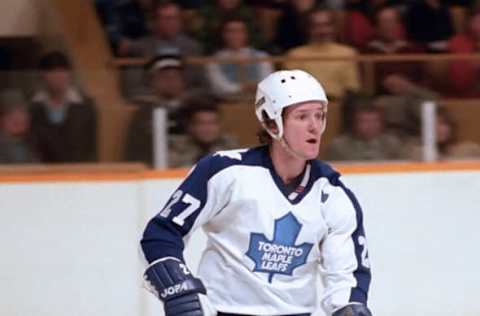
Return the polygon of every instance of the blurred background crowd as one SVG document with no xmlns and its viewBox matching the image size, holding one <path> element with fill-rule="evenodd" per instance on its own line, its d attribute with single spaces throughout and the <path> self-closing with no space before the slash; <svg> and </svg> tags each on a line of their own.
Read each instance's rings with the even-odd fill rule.
<svg viewBox="0 0 480 316">
<path fill-rule="evenodd" d="M 355 161 L 422 160 L 421 121 L 421 104 L 429 100 L 437 104 L 435 125 L 438 159 L 443 160 L 480 158 L 480 93 L 480 58 L 474 58 L 480 48 L 480 1 L 396 0 L 269 0 L 259 1 L 237 0 L 195 0 L 173 1 L 138 0 L 91 0 L 109 59 L 108 67 L 118 78 L 115 88 L 122 99 L 126 113 L 120 139 L 113 140 L 120 150 L 115 160 L 153 164 L 153 112 L 160 107 L 167 112 L 168 167 L 189 167 L 204 155 L 214 151 L 254 145 L 257 126 L 253 114 L 253 99 L 257 82 L 277 69 L 303 69 L 313 74 L 324 86 L 330 101 L 329 123 L 320 158 L 331 161 Z M 118 117 L 110 113 L 96 96 L 99 92 L 91 93 L 77 73 L 82 63 L 70 49 L 50 49 L 31 41 L 26 45 L 0 39 L 0 164 L 89 162 L 108 161 L 106 141 L 101 137 L 102 130 Z M 35 75 L 28 83 L 13 76 L 25 68 L 33 68 Z"/>
</svg>

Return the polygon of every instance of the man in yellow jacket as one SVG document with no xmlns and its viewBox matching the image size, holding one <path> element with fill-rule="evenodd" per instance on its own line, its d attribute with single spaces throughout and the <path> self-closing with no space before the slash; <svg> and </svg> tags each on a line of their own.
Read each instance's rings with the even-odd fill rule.
<svg viewBox="0 0 480 316">
<path fill-rule="evenodd" d="M 287 53 L 287 57 L 292 58 L 292 61 L 288 61 L 285 65 L 287 69 L 302 69 L 312 74 L 315 78 L 323 83 L 330 99 L 341 99 L 347 90 L 357 91 L 360 87 L 358 66 L 356 62 L 348 59 L 354 57 L 358 54 L 355 49 L 345 45 L 336 42 L 336 27 L 335 14 L 333 11 L 322 9 L 314 9 L 308 16 L 307 30 L 309 37 L 308 44 L 291 49 Z M 347 58 L 344 60 L 293 60 L 296 58 L 333 58 L 331 57 Z"/>
</svg>

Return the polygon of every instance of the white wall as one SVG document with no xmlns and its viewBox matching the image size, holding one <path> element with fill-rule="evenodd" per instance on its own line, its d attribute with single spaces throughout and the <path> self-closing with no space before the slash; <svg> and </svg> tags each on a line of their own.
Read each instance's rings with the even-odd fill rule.
<svg viewBox="0 0 480 316">
<path fill-rule="evenodd" d="M 31 36 L 37 34 L 40 21 L 39 0 L 0 0 L 0 36 Z"/>
<path fill-rule="evenodd" d="M 159 315 L 160 304 L 140 287 L 140 274 L 142 269 L 137 250 L 137 242 L 146 221 L 162 207 L 169 194 L 179 184 L 179 179 L 162 180 L 111 182 L 0 184 L 0 315 L 18 316 L 103 315 L 148 316 Z M 480 237 L 478 226 L 480 219 L 480 172 L 468 172 L 348 175 L 345 180 L 356 192 L 364 208 L 366 227 L 374 276 L 371 292 L 371 307 L 376 315 L 423 315 L 480 315 L 480 308 L 476 302 L 480 287 L 480 255 L 479 251 Z M 199 233 L 193 237 L 186 256 L 194 270 L 205 237 Z"/>
<path fill-rule="evenodd" d="M 480 306 L 476 303 L 480 292 L 480 252 L 478 251 L 480 243 L 480 172 L 456 172 L 454 173 L 426 173 L 403 175 L 368 175 L 348 177 L 348 181 L 360 197 L 365 213 L 366 229 L 374 275 L 371 294 L 372 307 L 377 315 L 458 315 L 467 316 L 480 315 Z"/>
<path fill-rule="evenodd" d="M 57 14 L 55 7 L 51 0 L 0 0 L 0 37 L 21 37 L 23 36 L 30 37 L 44 36 L 51 37 L 58 42 L 57 36 L 63 33 L 62 29 L 61 20 Z M 62 43 L 56 43 L 55 48 L 62 47 Z"/>
<path fill-rule="evenodd" d="M 58 184 L 41 184 L 1 185 L 0 190 L 1 211 L 0 228 L 0 247 L 1 251 L 0 276 L 0 314 L 12 316 L 109 315 L 137 315 L 140 308 L 137 274 L 141 271 L 137 261 L 138 211 L 139 197 L 135 183 L 83 183 L 75 184 L 62 183 Z"/>
</svg>

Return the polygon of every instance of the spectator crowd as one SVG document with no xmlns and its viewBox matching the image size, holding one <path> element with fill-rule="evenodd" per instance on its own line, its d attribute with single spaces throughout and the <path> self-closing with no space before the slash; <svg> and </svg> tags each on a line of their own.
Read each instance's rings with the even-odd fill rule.
<svg viewBox="0 0 480 316">
<path fill-rule="evenodd" d="M 342 104 L 342 133 L 334 138 L 325 150 L 325 159 L 342 161 L 365 160 L 421 160 L 420 124 L 420 106 L 424 101 L 433 100 L 440 104 L 443 98 L 480 98 L 480 61 L 462 59 L 443 62 L 396 61 L 384 60 L 373 63 L 358 62 L 358 58 L 365 54 L 398 55 L 452 53 L 476 53 L 480 48 L 480 1 L 410 0 L 406 1 L 384 0 L 367 1 L 351 0 L 276 0 L 266 1 L 232 0 L 195 0 L 173 1 L 139 0 L 94 0 L 99 19 L 103 24 L 113 55 L 119 57 L 140 58 L 147 61 L 143 66 L 125 66 L 121 68 L 121 93 L 137 108 L 128 129 L 124 155 L 127 161 L 139 161 L 151 165 L 153 160 L 153 113 L 158 107 L 167 110 L 169 167 L 189 167 L 204 155 L 218 150 L 238 147 L 238 140 L 222 131 L 222 114 L 218 107 L 219 103 L 248 99 L 253 96 L 257 82 L 276 69 L 303 69 L 315 76 L 324 86 L 330 101 Z M 0 163 L 69 162 L 89 162 L 97 160 L 97 115 L 94 101 L 82 91 L 73 78 L 71 62 L 65 54 L 57 51 L 45 54 L 38 63 L 39 87 L 29 97 L 14 89 L 0 92 Z M 437 111 L 436 139 L 440 159 L 462 159 L 480 157 L 480 147 L 477 143 L 461 141 L 458 137 L 458 124 L 446 108 L 440 106 Z M 214 61 L 204 65 L 189 62 L 192 57 L 212 57 Z M 280 62 L 272 62 L 271 56 L 284 56 Z M 369 79 L 372 86 L 365 87 Z"/>
</svg>

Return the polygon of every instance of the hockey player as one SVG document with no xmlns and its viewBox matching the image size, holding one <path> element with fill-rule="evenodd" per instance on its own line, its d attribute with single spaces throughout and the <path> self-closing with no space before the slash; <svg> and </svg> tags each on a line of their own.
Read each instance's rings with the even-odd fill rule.
<svg viewBox="0 0 480 316">
<path fill-rule="evenodd" d="M 353 194 L 339 179 L 340 175 L 326 164 L 317 160 L 321 138 L 326 126 L 327 98 L 321 85 L 308 73 L 299 70 L 274 72 L 258 84 L 255 112 L 268 136 L 268 144 L 257 148 L 218 152 L 199 161 L 159 213 L 147 225 L 141 243 L 142 250 L 149 264 L 144 275 L 146 284 L 163 302 L 166 316 L 203 316 L 212 307 L 218 316 L 241 315 L 311 315 L 317 306 L 317 274 L 320 270 L 325 288 L 321 302 L 328 316 L 371 316 L 367 306 L 367 295 L 371 277 L 360 205 Z M 198 227 L 202 227 L 208 236 L 208 243 L 201 260 L 197 279 L 188 269 L 183 257 L 184 242 Z"/>
</svg>

